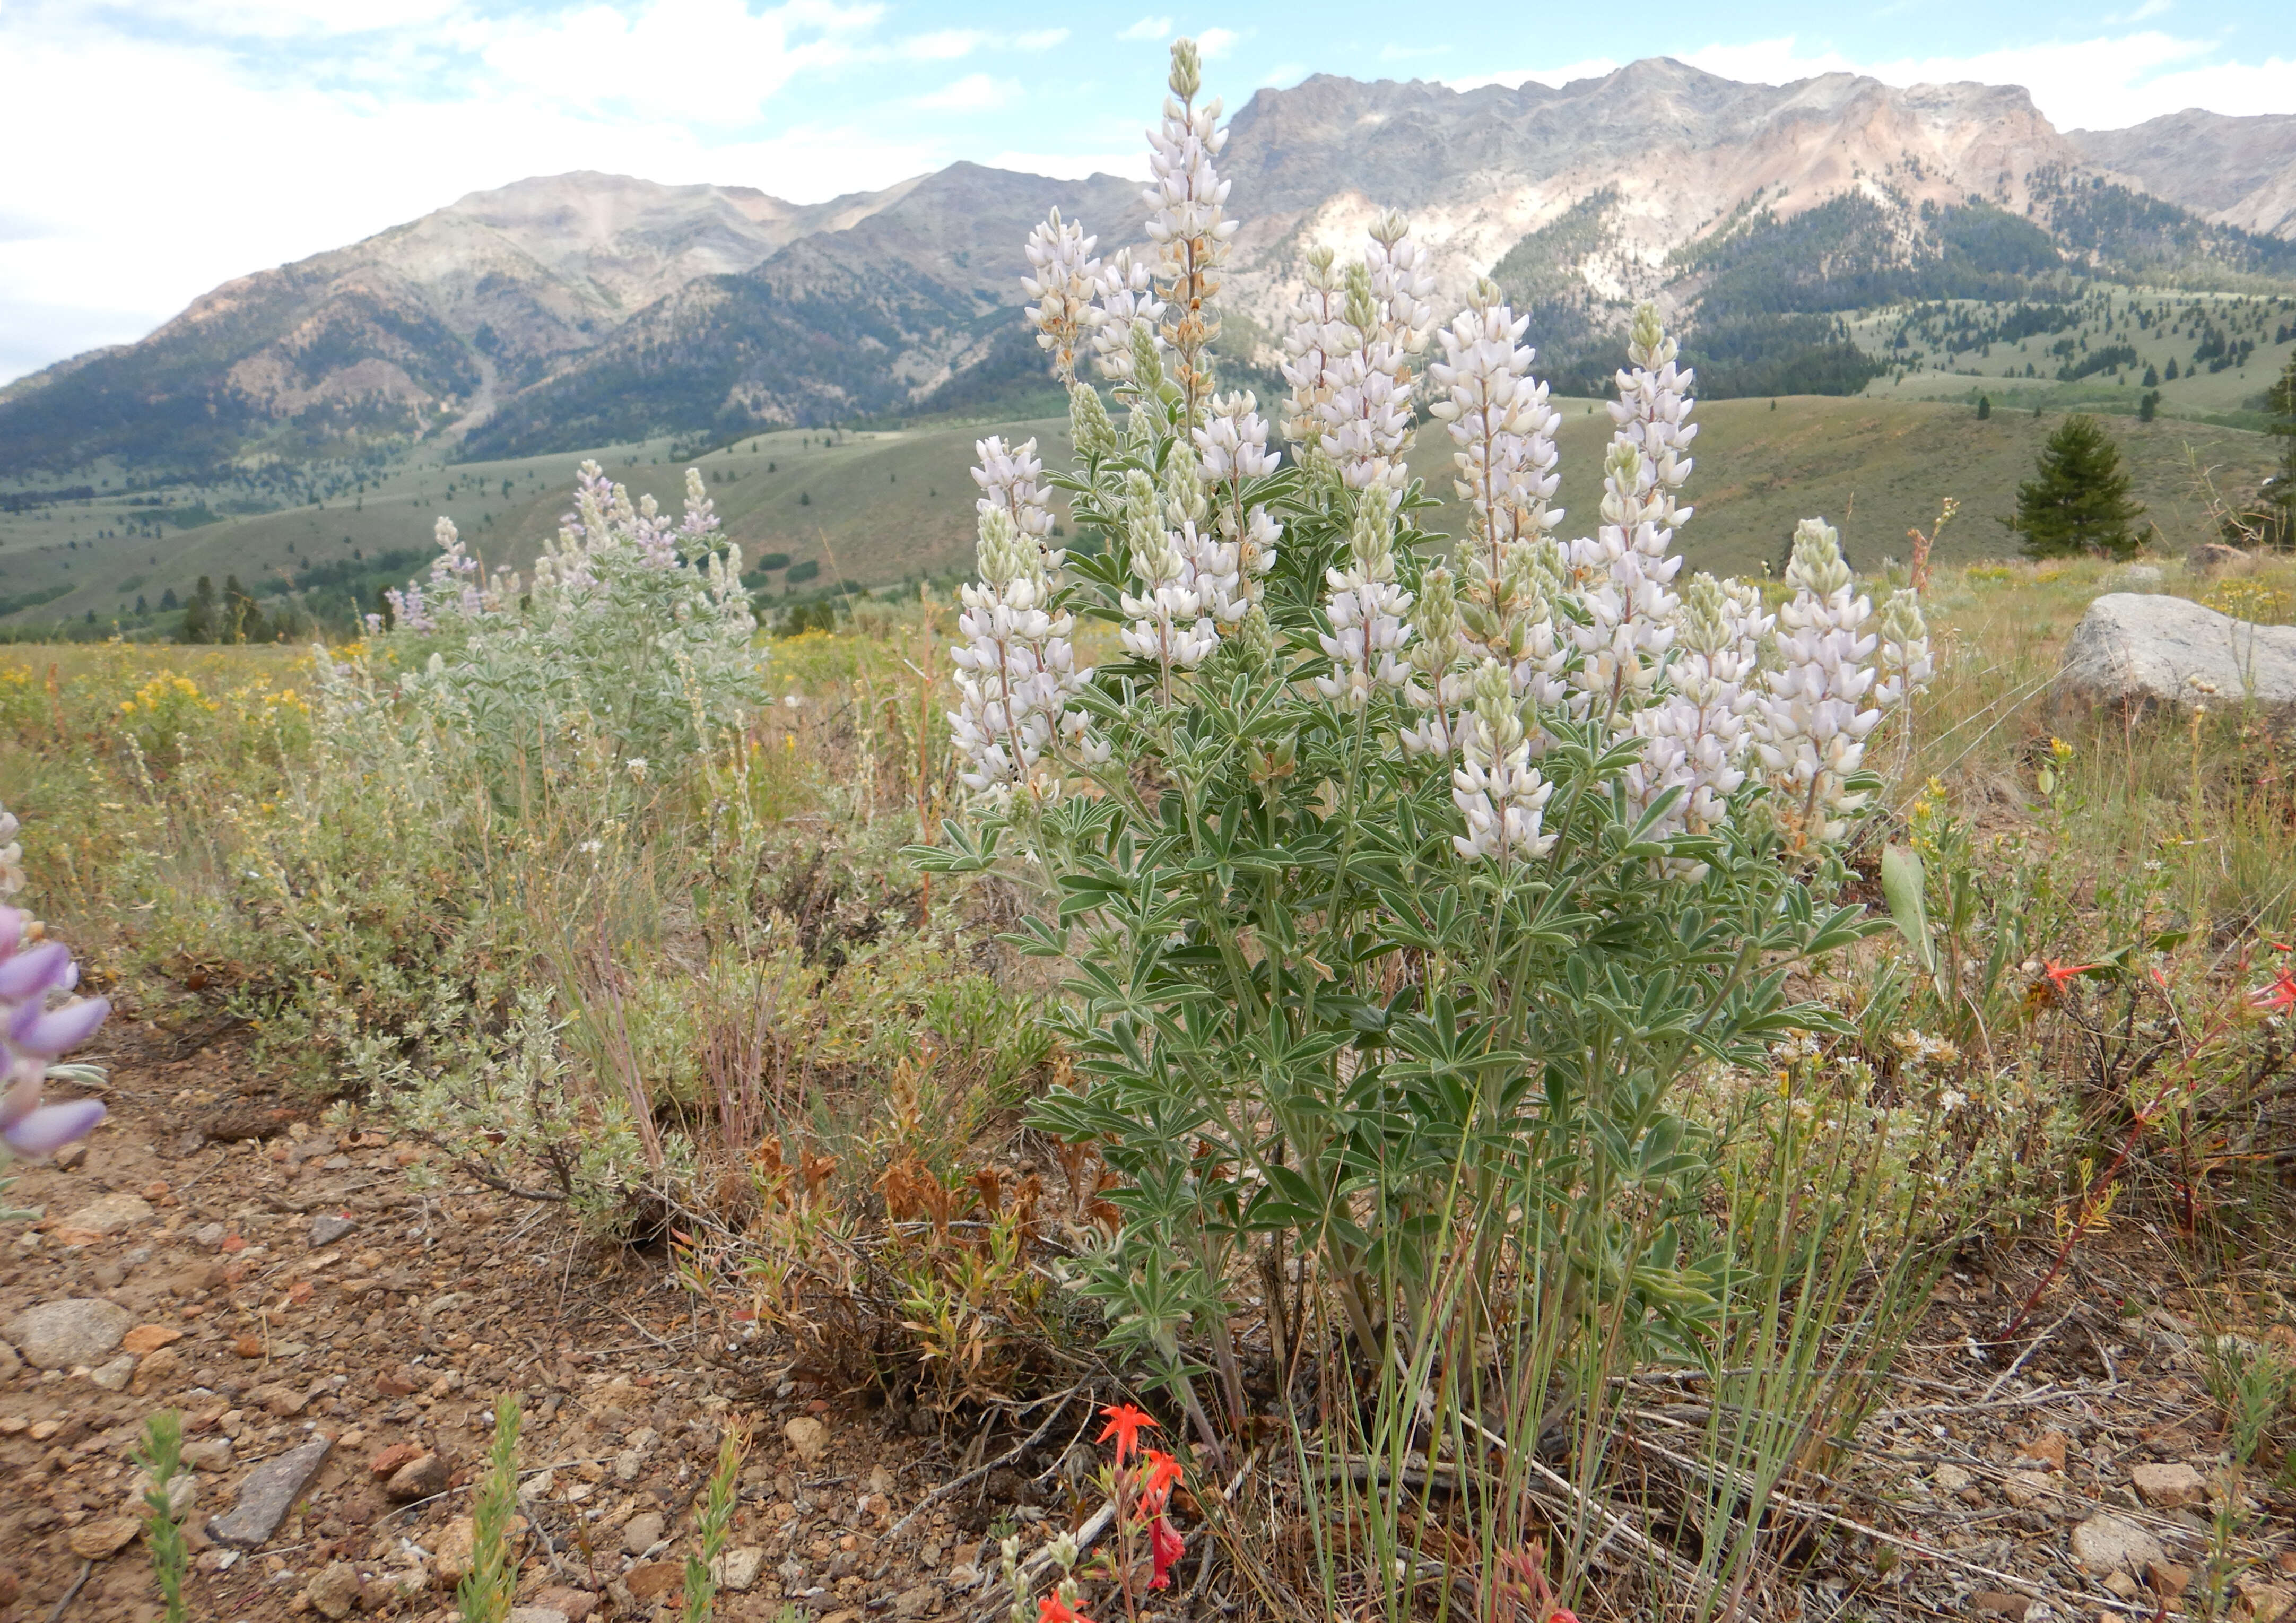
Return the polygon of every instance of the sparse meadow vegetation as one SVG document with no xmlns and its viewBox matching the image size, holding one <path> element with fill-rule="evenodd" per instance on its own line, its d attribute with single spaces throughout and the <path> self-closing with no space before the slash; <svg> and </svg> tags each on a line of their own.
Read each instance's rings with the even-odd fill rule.
<svg viewBox="0 0 2296 1623">
<path fill-rule="evenodd" d="M 1636 320 L 1596 516 L 1561 539 L 1552 409 L 1513 312 L 1488 283 L 1441 320 L 1424 251 L 1391 215 L 1355 258 L 1319 251 L 1275 404 L 1221 389 L 1208 358 L 1228 218 L 1218 118 L 1184 43 L 1156 142 L 1150 252 L 1111 257 L 1057 215 L 1029 243 L 1032 316 L 1073 402 L 1074 466 L 1047 473 L 1030 444 L 980 446 L 978 578 L 957 601 L 862 598 L 832 625 L 776 636 L 758 627 L 699 478 L 675 519 L 587 468 L 565 532 L 529 577 L 480 574 L 455 534 L 363 642 L 308 649 L 93 645 L 0 651 L 0 763 L 34 905 L 130 1018 L 190 1045 L 242 1033 L 258 1060 L 348 1114 L 388 1113 L 441 1150 L 430 1171 L 566 1209 L 600 1248 L 653 1240 L 732 1355 L 805 1362 L 935 1411 L 1126 1390 L 1160 1408 L 1167 1454 L 1142 1447 L 1128 1402 L 1103 1490 L 1115 1553 L 1087 1564 L 1063 1522 L 1011 1532 L 1000 1569 L 1016 1617 L 1145 1616 L 1152 1591 L 1210 1584 L 1250 1616 L 1783 1616 L 1801 1541 L 1846 1515 L 1830 1489 L 1936 1279 L 1959 1247 L 2036 1226 L 2069 1268 L 2117 1206 L 2146 1201 L 2229 1297 L 2274 1209 L 2289 1138 L 2296 743 L 2236 702 L 2142 725 L 2054 713 L 2049 685 L 2065 635 L 2112 570 L 2083 558 L 1857 578 L 1815 517 L 1767 583 L 1680 575 L 1693 385 L 1652 311 Z M 2211 1366 L 2241 1470 L 2285 1441 L 2289 1364 L 2242 1342 Z M 509 1616 L 518 1409 L 504 1407 L 463 1615 Z M 747 1437 L 727 1430 L 681 1594 L 688 1619 L 709 1617 Z M 2296 567 L 2276 561 L 2218 581 L 2169 569 L 2161 585 L 2251 620 L 2296 619 Z M 1436 505 L 1402 459 L 1414 433 L 1452 444 L 1464 535 L 1420 529 Z M 2031 1305 L 2008 1304 L 1998 1341 L 2019 1347 Z"/>
</svg>

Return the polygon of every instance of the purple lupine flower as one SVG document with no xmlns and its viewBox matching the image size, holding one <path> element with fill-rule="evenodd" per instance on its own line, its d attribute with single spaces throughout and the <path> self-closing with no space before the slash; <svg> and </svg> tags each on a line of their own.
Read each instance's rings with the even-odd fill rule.
<svg viewBox="0 0 2296 1623">
<path fill-rule="evenodd" d="M 78 970 L 64 945 L 51 940 L 27 945 L 27 919 L 17 910 L 0 906 L 0 1083 L 5 1083 L 0 1101 L 0 1154 L 45 1155 L 85 1135 L 104 1118 L 105 1107 L 96 1100 L 80 1100 L 50 1105 L 42 1103 L 42 1086 L 50 1062 L 86 1039 L 108 1015 L 108 999 L 79 999 L 50 1007 L 52 995 L 68 992 L 78 983 Z"/>
</svg>

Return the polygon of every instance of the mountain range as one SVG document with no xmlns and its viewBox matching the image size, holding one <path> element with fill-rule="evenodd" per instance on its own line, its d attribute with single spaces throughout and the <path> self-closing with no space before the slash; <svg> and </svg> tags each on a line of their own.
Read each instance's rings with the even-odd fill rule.
<svg viewBox="0 0 2296 1623">
<path fill-rule="evenodd" d="M 1910 299 L 2064 299 L 2083 278 L 2296 281 L 2296 117 L 2231 119 L 2194 110 L 2119 131 L 2056 131 L 2020 88 L 1965 83 L 1900 88 L 1841 73 L 1774 86 L 1734 82 L 1663 58 L 1556 88 L 1314 78 L 1256 94 L 1234 114 L 1223 164 L 1242 225 L 1230 268 L 1225 362 L 1236 377 L 1267 385 L 1309 245 L 1356 242 L 1376 211 L 1402 207 L 1431 248 L 1444 301 L 1490 274 L 1528 310 L 1550 375 L 1601 379 L 1630 304 L 1652 297 L 1686 325 L 1710 393 L 1852 392 L 1880 366 L 1849 340 L 1845 314 Z M 141 341 L 76 357 L 0 389 L 0 478 L 33 482 L 104 464 L 153 480 L 243 466 L 385 459 L 422 444 L 463 457 L 522 455 L 671 433 L 707 436 L 941 411 L 1042 390 L 1042 365 L 1018 318 L 1021 239 L 1050 207 L 1085 222 L 1103 253 L 1142 238 L 1140 183 L 1106 175 L 1066 181 L 960 163 L 880 191 L 798 206 L 742 186 L 676 186 L 588 172 L 531 179 L 474 195 L 353 245 L 223 284 Z"/>
</svg>

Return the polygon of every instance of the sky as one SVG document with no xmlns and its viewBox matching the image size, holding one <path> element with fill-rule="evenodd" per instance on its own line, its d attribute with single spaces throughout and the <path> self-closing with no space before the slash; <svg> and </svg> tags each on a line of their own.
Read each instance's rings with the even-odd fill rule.
<svg viewBox="0 0 2296 1623">
<path fill-rule="evenodd" d="M 887 0 L 0 0 L 0 382 L 97 345 L 134 340 L 225 279 L 345 244 L 478 191 L 533 175 L 593 168 L 675 183 L 744 184 L 799 202 L 881 185 L 963 159 L 1057 175 L 1144 170 L 1140 129 L 1155 105 L 1168 40 L 1186 33 L 1203 45 L 1208 90 L 1238 107 L 1259 86 L 1286 86 L 1315 72 L 1473 85 L 1589 78 L 1640 57 L 1668 54 L 1730 78 L 1775 84 L 1846 69 L 1900 85 L 1963 79 L 2023 85 L 2058 127 L 2117 127 L 2194 105 L 2226 114 L 2296 113 L 2296 60 L 2279 0 L 2103 0 L 2112 12 L 2062 0 L 1886 0 L 1879 5 L 1784 0 L 1524 8 L 1501 26 L 1492 8 L 1330 0 L 1313 8 L 1243 4 L 1199 10 L 980 0 L 967 5 Z"/>
</svg>

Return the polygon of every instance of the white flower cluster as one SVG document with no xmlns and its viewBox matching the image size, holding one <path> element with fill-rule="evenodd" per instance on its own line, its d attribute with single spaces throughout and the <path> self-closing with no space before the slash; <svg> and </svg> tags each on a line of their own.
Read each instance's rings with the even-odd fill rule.
<svg viewBox="0 0 2296 1623">
<path fill-rule="evenodd" d="M 1323 652 L 1334 661 L 1331 676 L 1315 679 L 1323 696 L 1354 710 L 1367 705 L 1376 684 L 1402 691 L 1412 686 L 1412 670 L 1395 657 L 1411 634 L 1404 617 L 1413 605 L 1414 596 L 1397 584 L 1393 550 L 1395 512 L 1394 496 L 1385 486 L 1373 486 L 1358 497 L 1348 567 L 1327 570 L 1325 607 L 1332 630 L 1319 638 Z"/>
<path fill-rule="evenodd" d="M 1536 765 L 1572 729 L 1634 750 L 1623 788 L 1669 834 L 1717 832 L 1751 776 L 1759 774 L 1791 840 L 1802 847 L 1838 839 L 1857 799 L 1849 786 L 1881 713 L 1927 683 L 1934 664 L 1915 596 L 1892 596 L 1875 627 L 1829 529 L 1812 520 L 1797 535 L 1790 602 L 1774 618 L 1757 586 L 1697 575 L 1678 595 L 1676 533 L 1693 514 L 1677 497 L 1692 471 L 1693 380 L 1652 306 L 1636 311 L 1618 387 L 1595 534 L 1558 540 L 1556 414 L 1523 339 L 1528 323 L 1486 279 L 1447 325 L 1432 321 L 1432 276 L 1401 215 L 1384 214 L 1354 262 L 1321 245 L 1307 255 L 1306 290 L 1283 341 L 1282 431 L 1299 456 L 1337 474 L 1348 550 L 1325 573 L 1317 643 L 1330 664 L 1313 691 L 1389 737 L 1404 758 L 1447 766 L 1470 861 L 1536 859 L 1554 845 L 1543 819 L 1553 788 Z M 1216 102 L 1198 109 L 1195 49 L 1181 43 L 1152 155 L 1149 234 L 1162 255 L 1155 277 L 1123 253 L 1102 266 L 1080 229 L 1053 217 L 1029 242 L 1031 315 L 1070 389 L 1071 430 L 1091 480 L 1078 488 L 1078 516 L 1108 534 L 1129 582 L 1114 594 L 1124 651 L 1156 673 L 1161 702 L 1180 701 L 1188 675 L 1230 636 L 1240 669 L 1266 672 L 1278 649 L 1276 619 L 1298 610 L 1267 595 L 1281 540 L 1279 459 L 1254 396 L 1210 391 L 1210 278 L 1232 236 Z M 1089 674 L 1072 672 L 1066 614 L 1052 611 L 1050 516 L 1033 441 L 1014 450 L 981 441 L 982 585 L 968 590 L 970 659 L 960 734 L 977 792 L 1055 791 L 1051 758 L 1106 759 L 1070 702 Z M 1400 541 L 1414 361 L 1432 340 L 1432 414 L 1445 423 L 1468 521 L 1453 564 L 1418 570 Z M 1069 364 L 1088 346 L 1133 409 L 1123 433 Z M 1310 481 L 1301 512 L 1318 516 L 1333 504 L 1329 488 Z"/>
<path fill-rule="evenodd" d="M 1039 302 L 1027 308 L 1027 316 L 1038 329 L 1038 345 L 1053 354 L 1055 373 L 1064 381 L 1073 381 L 1078 351 L 1089 340 L 1099 314 L 1094 301 L 1101 284 L 1101 263 L 1090 254 L 1096 240 L 1085 234 L 1080 225 L 1064 222 L 1056 206 L 1045 222 L 1036 226 L 1024 249 L 1031 271 L 1021 283 L 1029 297 Z"/>
<path fill-rule="evenodd" d="M 958 627 L 964 643 L 954 651 L 960 707 L 949 716 L 954 740 L 972 765 L 960 777 L 970 792 L 1000 802 L 1018 790 L 1043 799 L 1057 794 L 1062 775 L 1046 753 L 1065 746 L 1083 760 L 1104 758 L 1107 747 L 1090 739 L 1084 714 L 1068 709 L 1068 702 L 1089 680 L 1092 669 L 1075 668 L 1071 615 L 1052 611 L 1053 594 L 1042 551 L 1034 539 L 1020 531 L 1006 508 L 983 502 L 979 526 L 979 582 L 964 586 Z"/>
<path fill-rule="evenodd" d="M 1337 464 L 1349 488 L 1383 486 L 1400 492 L 1411 477 L 1403 457 L 1412 440 L 1412 357 L 1425 347 L 1431 321 L 1433 283 L 1403 217 L 1391 211 L 1374 223 L 1363 259 L 1335 279 L 1332 255 L 1321 248 L 1309 255 L 1309 286 L 1286 340 L 1283 371 L 1292 389 L 1284 430 L 1297 444 L 1312 444 Z"/>
<path fill-rule="evenodd" d="M 1137 659 L 1160 667 L 1168 690 L 1172 671 L 1193 668 L 1208 657 L 1218 644 L 1213 587 L 1201 574 L 1209 539 L 1198 529 L 1201 515 L 1177 501 L 1169 516 L 1163 499 L 1146 473 L 1136 469 L 1128 475 L 1125 499 L 1127 551 L 1138 591 L 1121 594 L 1119 603 L 1128 622 L 1119 633 L 1120 644 Z M 1178 529 L 1168 528 L 1168 516 L 1179 519 Z"/>
<path fill-rule="evenodd" d="M 1846 817 L 1864 799 L 1849 791 L 1844 782 L 1861 764 L 1866 739 L 1882 718 L 1874 693 L 1878 673 L 1871 663 L 1880 638 L 1866 627 L 1873 614 L 1870 600 L 1857 594 L 1833 529 L 1817 518 L 1798 525 L 1786 576 L 1796 595 L 1779 611 L 1778 665 L 1765 673 L 1767 689 L 1758 749 L 1764 767 L 1780 791 L 1779 816 L 1796 845 L 1809 846 L 1837 840 L 1846 832 Z"/>
<path fill-rule="evenodd" d="M 1213 619 L 1222 627 L 1239 622 L 1251 605 L 1262 601 L 1266 578 L 1275 564 L 1282 528 L 1261 504 L 1249 501 L 1247 485 L 1275 471 L 1281 455 L 1267 448 L 1269 426 L 1258 412 L 1256 397 L 1247 391 L 1212 397 L 1207 422 L 1193 430 L 1201 482 L 1211 491 L 1210 517 L 1217 537 L 1200 554 L 1199 569 L 1214 584 Z"/>
<path fill-rule="evenodd" d="M 1759 699 L 1755 688 L 1759 648 L 1772 624 L 1757 587 L 1734 580 L 1726 582 L 1702 573 L 1694 577 L 1684 599 L 1668 674 L 1669 688 L 1657 702 L 1632 713 L 1633 731 L 1644 742 L 1643 758 L 1628 772 L 1628 791 L 1636 803 L 1647 808 L 1669 791 L 1682 791 L 1660 832 L 1710 832 L 1724 820 L 1726 799 L 1746 780 L 1744 767 L 1753 742 Z"/>
<path fill-rule="evenodd" d="M 21 891 L 28 881 L 22 860 L 22 847 L 16 838 L 19 828 L 18 819 L 0 805 L 0 898 Z"/>
<path fill-rule="evenodd" d="M 1049 493 L 1041 483 L 1042 463 L 1033 438 L 1014 447 L 1008 447 L 1000 435 L 975 442 L 978 463 L 972 471 L 972 478 L 982 492 L 975 509 L 984 518 L 992 512 L 1004 512 L 1018 533 L 1045 549 L 1044 569 L 1048 572 L 1061 569 L 1066 553 L 1048 545 L 1055 521 L 1049 505 Z"/>
<path fill-rule="evenodd" d="M 1529 742 L 1516 704 L 1511 675 L 1498 660 L 1485 659 L 1472 679 L 1473 706 L 1461 720 L 1460 764 L 1453 774 L 1453 799 L 1466 823 L 1467 833 L 1452 839 L 1458 855 L 1471 861 L 1541 857 L 1554 846 L 1556 836 L 1542 832 L 1543 814 L 1554 789 L 1529 763 Z"/>
<path fill-rule="evenodd" d="M 1673 498 L 1693 464 L 1680 454 L 1698 430 L 1687 422 L 1693 374 L 1677 371 L 1675 340 L 1664 333 L 1654 308 L 1646 305 L 1637 310 L 1628 348 L 1632 367 L 1617 374 L 1620 398 L 1608 406 L 1615 429 L 1607 456 L 1598 535 L 1570 543 L 1570 568 L 1587 619 L 1571 634 L 1582 658 L 1574 676 L 1579 712 L 1618 721 L 1649 697 L 1671 641 L 1677 601 L 1670 587 L 1683 561 L 1671 550 L 1675 529 L 1692 514 Z"/>
</svg>

